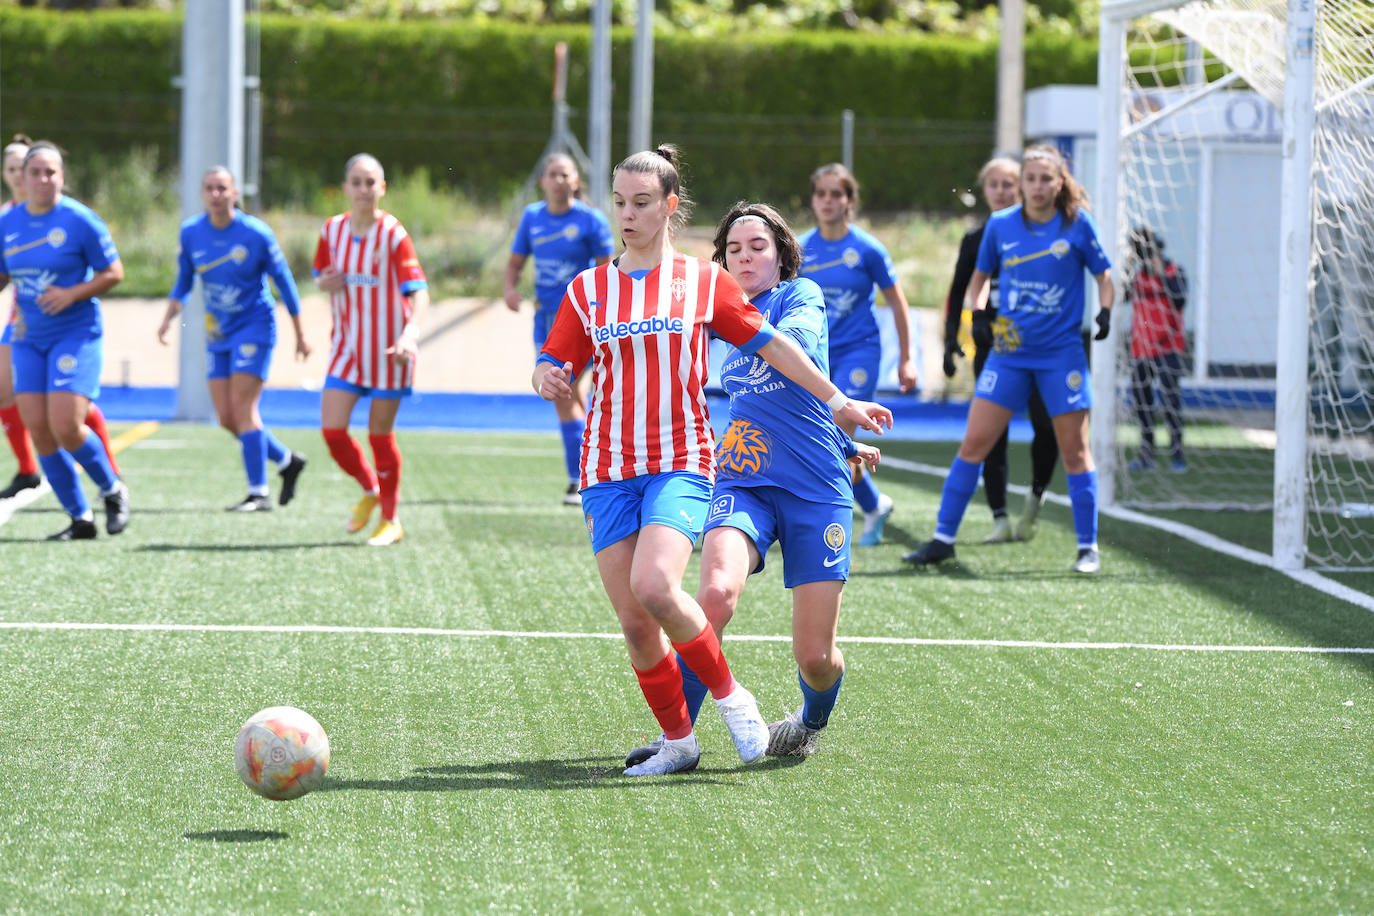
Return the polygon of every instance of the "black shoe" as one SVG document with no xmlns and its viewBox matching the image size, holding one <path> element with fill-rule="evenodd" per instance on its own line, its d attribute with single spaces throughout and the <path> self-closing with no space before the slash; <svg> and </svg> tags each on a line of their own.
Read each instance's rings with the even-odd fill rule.
<svg viewBox="0 0 1374 916">
<path fill-rule="evenodd" d="M 34 474 L 16 474 L 8 486 L 0 491 L 0 500 L 12 499 L 22 491 L 39 487 L 43 483 L 41 474 Z"/>
<path fill-rule="evenodd" d="M 238 512 L 264 512 L 272 510 L 270 496 L 249 494 L 242 502 L 229 507 L 225 511 Z"/>
<path fill-rule="evenodd" d="M 933 539 L 921 547 L 904 555 L 902 559 L 906 562 L 916 565 L 925 565 L 937 563 L 955 557 L 955 549 L 953 545 L 937 539 Z"/>
<path fill-rule="evenodd" d="M 50 536 L 45 540 L 52 541 L 65 541 L 95 539 L 97 535 L 97 529 L 94 521 L 89 519 L 81 519 L 73 518 L 70 526 L 62 531 Z"/>
<path fill-rule="evenodd" d="M 280 471 L 281 487 L 279 494 L 279 504 L 284 507 L 293 499 L 295 492 L 298 477 L 304 469 L 307 463 L 307 458 L 303 454 L 292 451 L 287 466 Z"/>
<path fill-rule="evenodd" d="M 106 529 L 108 534 L 113 535 L 121 533 L 128 525 L 130 516 L 128 487 L 121 480 L 117 480 L 114 492 L 103 497 L 106 515 Z"/>
</svg>

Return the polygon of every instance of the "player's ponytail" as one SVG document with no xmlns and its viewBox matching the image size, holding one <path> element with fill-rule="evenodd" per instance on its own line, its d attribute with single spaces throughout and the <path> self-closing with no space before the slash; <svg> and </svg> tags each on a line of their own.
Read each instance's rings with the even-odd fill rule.
<svg viewBox="0 0 1374 916">
<path fill-rule="evenodd" d="M 686 224 L 691 212 L 693 203 L 683 188 L 680 175 L 682 164 L 680 151 L 675 145 L 664 143 L 651 150 L 634 153 L 617 165 L 612 174 L 612 181 L 615 174 L 622 172 L 651 174 L 658 177 L 664 196 L 677 195 L 679 203 L 676 210 L 669 218 L 668 228 L 670 236 L 675 235 Z"/>
</svg>

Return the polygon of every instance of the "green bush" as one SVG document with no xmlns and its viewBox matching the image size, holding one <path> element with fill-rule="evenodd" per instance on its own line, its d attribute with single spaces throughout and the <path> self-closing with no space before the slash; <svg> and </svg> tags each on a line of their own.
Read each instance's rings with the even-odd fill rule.
<svg viewBox="0 0 1374 916">
<path fill-rule="evenodd" d="M 771 200 L 790 210 L 805 203 L 808 174 L 819 164 L 840 158 L 840 117 L 846 107 L 856 113 L 855 165 L 870 210 L 951 210 L 992 147 L 996 44 L 974 39 L 917 35 L 758 32 L 704 39 L 676 31 L 656 38 L 654 138 L 682 145 L 690 168 L 689 185 L 705 215 L 743 197 Z M 263 107 L 263 198 L 270 206 L 288 200 L 308 204 L 322 188 L 337 185 L 347 156 L 364 149 L 378 156 L 394 175 L 426 170 L 429 180 L 488 204 L 504 200 L 532 168 L 549 136 L 551 72 L 555 43 L 566 40 L 570 51 L 568 98 L 576 109 L 587 98 L 589 30 L 582 26 L 526 26 L 441 22 L 380 22 L 264 16 L 261 20 Z M 78 163 L 102 152 L 151 146 L 165 171 L 176 165 L 179 98 L 170 85 L 180 57 L 180 18 L 159 12 L 107 12 L 78 16 L 0 6 L 0 82 L 5 86 L 4 129 L 54 137 L 72 150 Z M 1096 72 L 1095 48 L 1089 42 L 1035 33 L 1026 40 L 1027 84 L 1093 82 Z M 615 101 L 612 146 L 616 159 L 625 151 L 631 32 L 618 28 L 613 38 Z M 572 128 L 585 138 L 585 115 L 574 111 Z"/>
</svg>

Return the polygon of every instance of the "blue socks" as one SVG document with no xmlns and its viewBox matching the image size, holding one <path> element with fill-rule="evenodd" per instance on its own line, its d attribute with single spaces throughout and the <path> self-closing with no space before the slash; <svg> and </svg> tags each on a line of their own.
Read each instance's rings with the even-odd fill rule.
<svg viewBox="0 0 1374 916">
<path fill-rule="evenodd" d="M 865 469 L 855 484 L 854 489 L 855 500 L 864 512 L 872 512 L 877 508 L 880 492 Z"/>
<path fill-rule="evenodd" d="M 1077 474 L 1066 475 L 1067 487 L 1079 547 L 1092 547 L 1097 545 L 1098 513 L 1098 475 L 1096 469 Z"/>
<path fill-rule="evenodd" d="M 113 489 L 117 481 L 116 477 L 103 444 L 95 433 L 86 428 L 84 443 L 70 454 L 80 464 L 90 478 L 100 489 L 103 494 Z"/>
<path fill-rule="evenodd" d="M 819 730 L 824 727 L 835 704 L 843 679 L 843 670 L 833 686 L 824 691 L 818 691 L 808 685 L 798 672 L 798 681 L 803 695 L 802 722 L 808 728 Z"/>
<path fill-rule="evenodd" d="M 260 429 L 242 433 L 238 436 L 241 446 L 242 456 L 251 495 L 264 495 L 268 492 L 267 479 L 267 449 L 266 434 L 264 430 Z"/>
<path fill-rule="evenodd" d="M 38 456 L 38 461 L 55 495 L 66 512 L 74 518 L 85 518 L 90 511 L 90 506 L 81 487 L 77 474 L 75 463 L 67 452 L 60 448 L 52 454 Z"/>
<path fill-rule="evenodd" d="M 949 543 L 953 543 L 962 518 L 977 487 L 982 464 L 972 464 L 956 456 L 943 485 L 941 500 L 937 516 L 936 537 Z"/>
<path fill-rule="evenodd" d="M 677 659 L 683 682 L 683 690 L 686 701 L 691 722 L 695 725 L 700 709 L 709 691 L 685 662 L 679 653 Z"/>
<path fill-rule="evenodd" d="M 279 467 L 283 466 L 289 459 L 291 453 L 265 426 L 262 431 L 266 442 L 266 459 Z"/>
<path fill-rule="evenodd" d="M 565 454 L 565 462 L 569 481 L 578 481 L 580 477 L 580 455 L 585 421 L 577 420 L 560 421 L 560 431 Z"/>
</svg>

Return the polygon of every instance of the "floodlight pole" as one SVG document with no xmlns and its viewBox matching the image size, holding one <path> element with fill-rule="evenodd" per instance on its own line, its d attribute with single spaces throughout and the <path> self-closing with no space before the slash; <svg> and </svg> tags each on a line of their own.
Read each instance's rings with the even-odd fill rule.
<svg viewBox="0 0 1374 916">
<path fill-rule="evenodd" d="M 201 3 L 185 3 L 182 49 L 183 74 L 179 82 L 182 89 L 181 120 L 181 212 L 186 219 L 204 210 L 200 195 L 201 177 L 210 166 L 225 165 L 237 176 L 242 178 L 244 160 L 245 60 L 244 9 L 241 2 Z M 174 419 L 190 421 L 211 421 L 215 415 L 206 384 L 206 331 L 203 292 L 198 285 L 185 300 L 180 341 L 180 366 Z"/>
<path fill-rule="evenodd" d="M 633 49 L 633 67 L 631 79 L 631 96 L 628 152 L 632 154 L 650 148 L 652 132 L 654 66 L 654 0 L 638 0 L 636 30 Z"/>
<path fill-rule="evenodd" d="M 587 183 L 592 205 L 604 212 L 609 210 L 610 135 L 611 105 L 611 0 L 595 0 L 592 13 L 593 26 L 588 119 L 588 140 L 590 167 Z"/>
<path fill-rule="evenodd" d="M 999 0 L 999 11 L 1001 22 L 998 56 L 998 73 L 996 99 L 996 153 L 1002 155 L 1020 153 L 1023 141 L 1024 69 L 1024 0 Z"/>
</svg>

